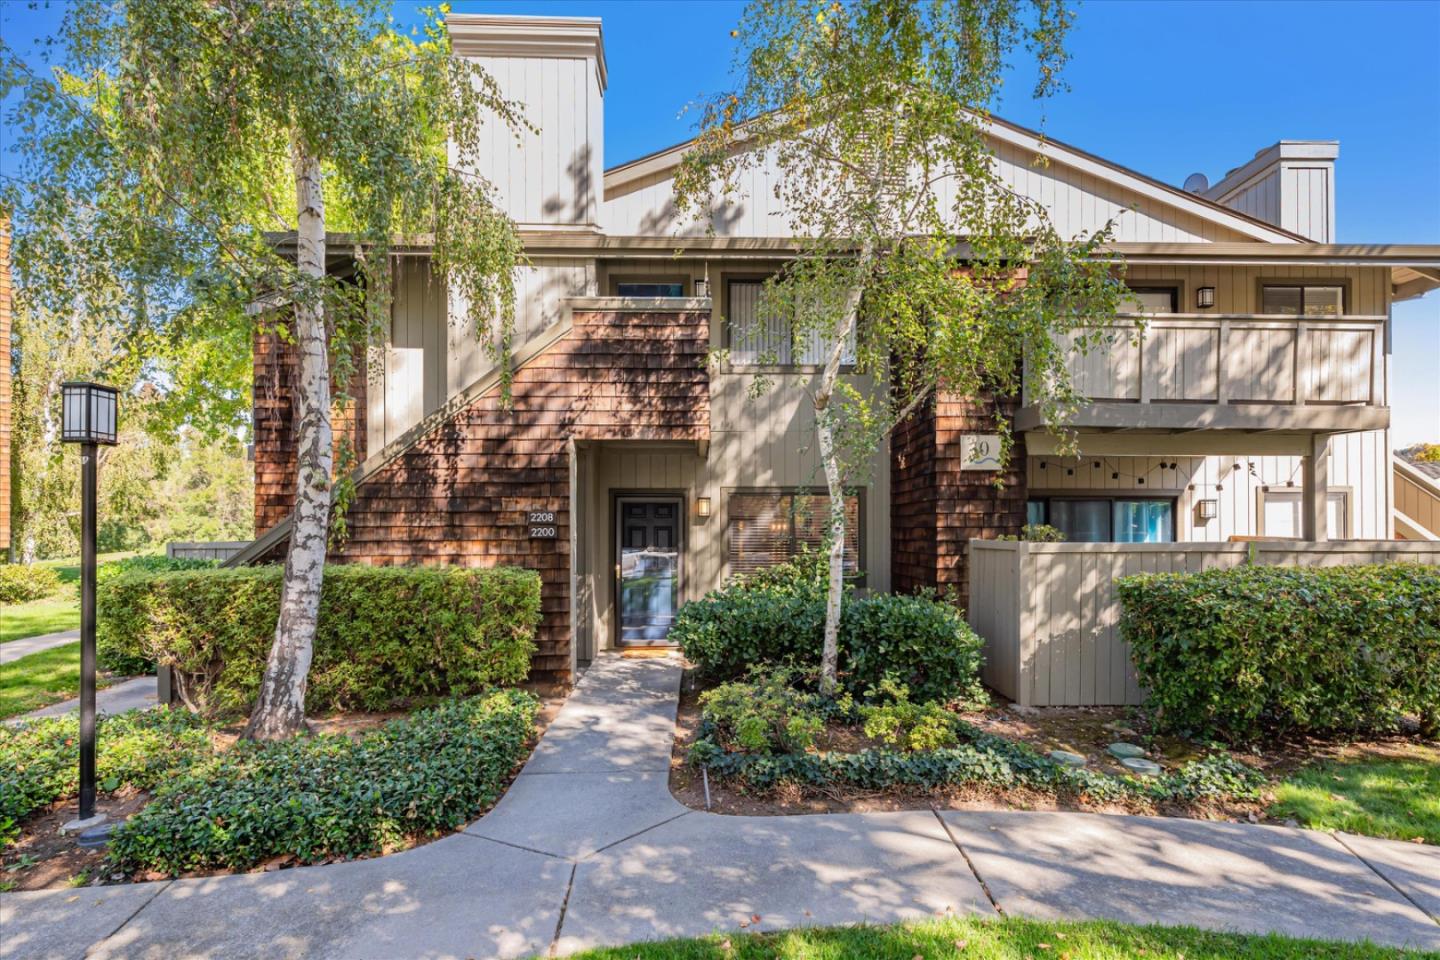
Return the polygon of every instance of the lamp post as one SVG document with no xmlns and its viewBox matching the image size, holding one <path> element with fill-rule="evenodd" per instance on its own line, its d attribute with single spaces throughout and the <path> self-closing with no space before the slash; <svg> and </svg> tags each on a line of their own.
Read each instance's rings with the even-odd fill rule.
<svg viewBox="0 0 1440 960">
<path fill-rule="evenodd" d="M 96 653 L 95 630 L 97 454 L 98 444 L 115 445 L 117 441 L 117 389 L 91 382 L 67 382 L 62 385 L 62 442 L 81 444 L 82 482 L 81 579 L 80 793 L 78 819 L 65 825 L 66 832 L 86 829 L 103 821 L 94 814 L 95 785 L 95 695 Z"/>
</svg>

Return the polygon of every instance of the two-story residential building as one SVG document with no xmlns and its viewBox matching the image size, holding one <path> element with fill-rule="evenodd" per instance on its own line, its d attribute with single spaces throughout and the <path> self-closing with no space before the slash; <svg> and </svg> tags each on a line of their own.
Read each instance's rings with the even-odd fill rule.
<svg viewBox="0 0 1440 960">
<path fill-rule="evenodd" d="M 608 68 L 599 20 L 451 14 L 454 55 L 479 60 L 535 126 L 518 141 L 498 123 L 482 169 L 523 234 L 512 407 L 501 405 L 498 374 L 467 324 L 467 306 L 432 281 L 424 248 L 400 254 L 390 343 L 372 361 L 357 414 L 343 425 L 365 457 L 339 560 L 374 563 L 522 564 L 544 577 L 544 622 L 536 668 L 563 676 L 608 648 L 662 643 L 679 603 L 821 540 L 825 500 L 808 397 L 797 387 L 817 372 L 818 353 L 792 347 L 781 322 L 757 312 L 759 286 L 792 251 L 769 167 L 702 223 L 677 217 L 671 183 L 686 144 L 606 168 L 602 128 Z M 1081 544 L 1208 545 L 1221 557 L 1235 538 L 1380 541 L 1394 538 L 1387 409 L 1388 317 L 1392 303 L 1440 286 L 1440 247 L 1334 244 L 1336 143 L 1280 140 L 1211 186 L 1175 187 L 998 119 L 988 128 L 996 162 L 1014 188 L 1044 202 L 1063 235 L 1116 225 L 1112 248 L 1147 322 L 1138 338 L 1133 315 L 1096 320 L 1126 330 L 1108 349 L 1074 357 L 1073 374 L 1090 401 L 1075 417 L 1081 455 L 1061 457 L 1050 427 L 1025 399 L 945 397 L 900 427 L 848 501 L 851 564 L 876 591 L 951 586 L 971 594 L 971 542 L 1018 534 L 1026 522 L 1051 524 Z M 294 485 L 289 355 L 270 339 L 256 346 L 256 542 L 238 561 L 277 555 L 284 542 Z M 1000 476 L 965 456 L 966 438 L 995 433 L 997 416 L 1010 416 L 1019 444 Z M 1087 690 L 1047 702 L 1121 702 L 1134 693 L 1096 681 L 1092 662 Z M 750 400 L 757 359 L 774 353 L 773 390 Z M 707 367 L 708 352 L 733 345 L 724 367 Z M 1083 606 L 1089 587 L 1046 601 Z"/>
</svg>

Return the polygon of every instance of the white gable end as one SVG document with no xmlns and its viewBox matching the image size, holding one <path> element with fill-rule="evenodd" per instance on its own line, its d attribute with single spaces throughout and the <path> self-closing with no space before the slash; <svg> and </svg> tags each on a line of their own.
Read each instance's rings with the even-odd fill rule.
<svg viewBox="0 0 1440 960">
<path fill-rule="evenodd" d="M 990 139 L 1000 174 L 1008 186 L 1044 205 L 1060 235 L 1070 238 L 1087 235 L 1114 221 L 1115 242 L 1166 243 L 1292 239 L 1276 231 L 1208 203 L 1053 144 L 1039 142 L 1026 132 L 998 125 Z M 601 212 L 600 229 L 612 236 L 653 236 L 702 237 L 712 232 L 719 237 L 784 238 L 790 236 L 789 221 L 774 190 L 781 174 L 772 159 L 745 172 L 740 191 L 713 209 L 708 222 L 677 215 L 673 198 L 673 165 L 683 153 L 682 147 L 649 161 L 655 172 L 638 178 L 625 175 L 627 167 L 609 173 Z M 1035 164 L 1037 152 L 1045 156 L 1049 163 Z"/>
</svg>

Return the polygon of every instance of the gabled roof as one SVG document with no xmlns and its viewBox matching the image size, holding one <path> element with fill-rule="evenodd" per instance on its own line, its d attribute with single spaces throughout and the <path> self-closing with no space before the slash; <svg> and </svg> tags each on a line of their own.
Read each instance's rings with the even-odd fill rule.
<svg viewBox="0 0 1440 960">
<path fill-rule="evenodd" d="M 1029 129 L 992 116 L 985 123 L 989 135 L 998 141 L 1045 156 L 1049 160 L 1080 171 L 1126 190 L 1168 205 L 1176 209 L 1261 241 L 1282 243 L 1308 242 L 1308 238 L 1232 209 L 1198 194 L 1188 192 Z M 604 172 L 604 193 L 608 198 L 639 182 L 651 182 L 673 171 L 694 143 L 694 138 L 608 169 Z"/>
</svg>

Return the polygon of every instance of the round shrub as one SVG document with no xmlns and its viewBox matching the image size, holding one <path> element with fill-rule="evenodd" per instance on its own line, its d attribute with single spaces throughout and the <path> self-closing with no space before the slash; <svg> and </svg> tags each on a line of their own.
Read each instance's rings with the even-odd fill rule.
<svg viewBox="0 0 1440 960">
<path fill-rule="evenodd" d="M 1189 574 L 1152 574 L 1122 578 L 1116 582 L 1122 605 L 1121 631 L 1130 645 L 1137 672 L 1163 729 L 1242 742 L 1254 741 L 1267 729 L 1308 733 L 1366 733 L 1393 730 L 1404 713 L 1417 716 L 1428 735 L 1440 734 L 1440 567 L 1393 563 L 1380 565 L 1321 568 L 1246 567 Z"/>
<path fill-rule="evenodd" d="M 55 569 L 48 566 L 0 563 L 0 604 L 20 604 L 46 597 L 60 590 L 61 582 Z"/>
<path fill-rule="evenodd" d="M 982 640 L 970 629 L 957 607 L 930 594 L 853 596 L 849 590 L 843 602 L 839 644 L 841 681 L 858 696 L 868 697 L 886 682 L 907 687 L 915 701 L 969 701 L 984 698 L 979 679 Z M 758 577 L 739 579 L 681 608 L 669 635 L 706 681 L 739 679 L 751 665 L 793 663 L 809 666 L 819 665 L 825 621 L 824 583 L 806 579 L 803 571 L 786 564 L 784 569 Z"/>
</svg>

